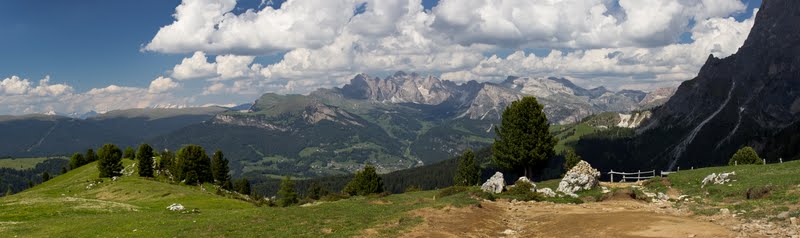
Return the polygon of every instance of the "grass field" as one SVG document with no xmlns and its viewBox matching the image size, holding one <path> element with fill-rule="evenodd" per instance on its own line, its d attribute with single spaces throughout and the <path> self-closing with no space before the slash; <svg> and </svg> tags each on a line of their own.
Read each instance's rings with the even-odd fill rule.
<svg viewBox="0 0 800 238">
<path fill-rule="evenodd" d="M 29 169 L 33 168 L 38 164 L 49 159 L 67 159 L 62 157 L 39 157 L 35 158 L 8 158 L 0 159 L 0 168 L 5 168 L 18 169 L 20 170 L 25 169 Z"/>
<path fill-rule="evenodd" d="M 700 202 L 686 205 L 696 212 L 704 214 L 712 214 L 717 212 L 722 208 L 726 208 L 732 211 L 744 211 L 743 217 L 763 217 L 777 214 L 788 210 L 794 216 L 800 215 L 800 160 L 782 163 L 762 165 L 747 165 L 715 167 L 682 171 L 668 176 L 671 186 L 684 194 L 702 198 Z M 735 172 L 730 183 L 721 185 L 711 185 L 701 186 L 702 179 L 712 173 Z M 769 194 L 762 198 L 752 199 L 747 198 L 748 190 L 756 190 L 758 189 L 769 189 Z M 666 187 L 658 183 L 651 183 L 650 188 L 655 190 L 665 191 Z"/>
<path fill-rule="evenodd" d="M 247 202 L 215 195 L 214 189 L 207 186 L 207 192 L 197 186 L 175 185 L 137 177 L 123 177 L 115 181 L 104 179 L 97 185 L 87 189 L 88 185 L 98 181 L 94 162 L 15 195 L 0 198 L 0 233 L 5 237 L 185 237 L 315 237 L 325 236 L 344 237 L 363 235 L 364 229 L 372 229 L 382 236 L 396 234 L 420 222 L 419 218 L 412 217 L 406 212 L 425 207 L 463 206 L 478 203 L 464 192 L 439 199 L 434 198 L 438 191 L 425 191 L 379 197 L 360 197 L 302 207 L 277 208 L 273 207 L 257 207 Z M 199 213 L 184 213 L 168 211 L 166 207 L 173 203 L 180 203 L 188 209 L 199 209 Z"/>
</svg>

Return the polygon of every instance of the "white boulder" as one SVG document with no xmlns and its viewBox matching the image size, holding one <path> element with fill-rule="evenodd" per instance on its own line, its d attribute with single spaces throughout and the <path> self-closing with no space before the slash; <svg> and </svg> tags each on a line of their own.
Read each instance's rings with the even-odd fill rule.
<svg viewBox="0 0 800 238">
<path fill-rule="evenodd" d="M 515 184 L 522 182 L 528 183 L 532 185 L 531 190 L 532 192 L 536 192 L 536 184 L 534 183 L 526 177 L 524 176 L 523 176 L 519 178 Z"/>
<path fill-rule="evenodd" d="M 174 203 L 167 207 L 168 210 L 173 211 L 181 211 L 185 210 L 185 207 L 183 205 L 176 203 Z"/>
<path fill-rule="evenodd" d="M 555 197 L 556 195 L 556 194 L 552 189 L 548 188 L 544 188 L 536 190 L 536 192 L 544 196 L 549 197 Z"/>
<path fill-rule="evenodd" d="M 495 193 L 501 193 L 506 185 L 505 182 L 503 175 L 501 172 L 496 172 L 493 176 L 489 178 L 486 182 L 482 184 L 481 188 L 484 192 Z"/>
<path fill-rule="evenodd" d="M 597 186 L 599 182 L 600 172 L 592 167 L 588 162 L 582 160 L 570 170 L 569 170 L 559 184 L 557 191 L 572 196 L 576 192 L 584 190 L 589 190 Z"/>
</svg>

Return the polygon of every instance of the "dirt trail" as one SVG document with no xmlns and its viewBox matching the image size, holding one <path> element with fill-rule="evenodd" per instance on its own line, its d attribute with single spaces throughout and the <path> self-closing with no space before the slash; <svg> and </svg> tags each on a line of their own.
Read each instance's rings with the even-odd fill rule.
<svg viewBox="0 0 800 238">
<path fill-rule="evenodd" d="M 706 221 L 695 220 L 686 214 L 670 213 L 652 205 L 634 201 L 612 201 L 577 205 L 559 204 L 540 202 L 518 202 L 499 201 L 495 202 L 484 202 L 479 206 L 438 209 L 428 208 L 415 211 L 414 215 L 422 217 L 425 221 L 402 237 L 735 237 L 736 235 L 723 227 Z"/>
</svg>

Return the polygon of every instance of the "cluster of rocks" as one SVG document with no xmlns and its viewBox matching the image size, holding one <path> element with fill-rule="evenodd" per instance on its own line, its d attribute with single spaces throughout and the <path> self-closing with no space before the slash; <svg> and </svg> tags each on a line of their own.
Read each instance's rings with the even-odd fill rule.
<svg viewBox="0 0 800 238">
<path fill-rule="evenodd" d="M 576 192 L 584 190 L 590 190 L 598 185 L 599 183 L 600 172 L 592 167 L 588 162 L 581 160 L 573 168 L 569 170 L 559 184 L 557 191 L 573 197 L 577 197 Z"/>
<path fill-rule="evenodd" d="M 103 180 L 95 180 L 91 182 L 86 186 L 86 189 L 90 189 L 94 187 L 99 185 L 99 184 L 103 183 Z"/>
<path fill-rule="evenodd" d="M 120 175 L 121 174 L 125 176 L 131 176 L 136 170 L 136 163 L 132 163 L 132 164 L 124 168 L 120 171 Z"/>
<path fill-rule="evenodd" d="M 515 185 L 511 185 L 507 186 L 504 179 L 502 172 L 496 172 L 493 176 L 488 179 L 481 187 L 482 191 L 489 193 L 493 193 L 498 194 L 503 192 L 506 187 L 510 188 Z M 536 184 L 526 177 L 524 176 L 518 178 L 517 183 L 522 183 L 522 182 L 531 184 L 531 192 L 535 192 L 547 197 L 553 197 L 557 196 L 556 192 L 549 188 L 539 188 L 538 190 Z"/>
<path fill-rule="evenodd" d="M 733 172 L 727 173 L 721 173 L 719 174 L 713 173 L 707 176 L 703 179 L 701 183 L 702 183 L 701 188 L 702 188 L 709 184 L 716 184 L 718 185 L 725 184 L 731 181 L 730 177 L 736 175 L 734 170 Z"/>
</svg>

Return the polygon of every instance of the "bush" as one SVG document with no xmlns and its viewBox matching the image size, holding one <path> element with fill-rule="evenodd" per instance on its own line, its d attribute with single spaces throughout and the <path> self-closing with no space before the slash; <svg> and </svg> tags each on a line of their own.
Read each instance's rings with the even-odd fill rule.
<svg viewBox="0 0 800 238">
<path fill-rule="evenodd" d="M 507 196 L 508 198 L 515 199 L 522 201 L 540 201 L 544 198 L 541 195 L 535 192 L 531 191 L 533 184 L 527 182 L 517 181 L 514 186 L 508 189 L 503 195 Z"/>
<path fill-rule="evenodd" d="M 355 195 L 363 196 L 375 193 L 380 193 L 384 191 L 384 187 L 383 182 L 380 176 L 378 176 L 374 167 L 370 165 L 366 165 L 364 170 L 357 172 L 355 176 L 345 187 L 343 192 L 344 192 L 352 196 Z"/>
<path fill-rule="evenodd" d="M 763 164 L 763 160 L 760 159 L 758 155 L 752 147 L 747 146 L 740 149 L 733 155 L 729 161 L 729 165 L 733 165 L 737 164 L 741 165 L 752 164 Z"/>
<path fill-rule="evenodd" d="M 484 192 L 485 191 L 481 191 L 477 192 L 471 193 L 471 195 L 485 200 L 494 201 L 496 200 L 496 196 L 492 193 Z"/>
</svg>

